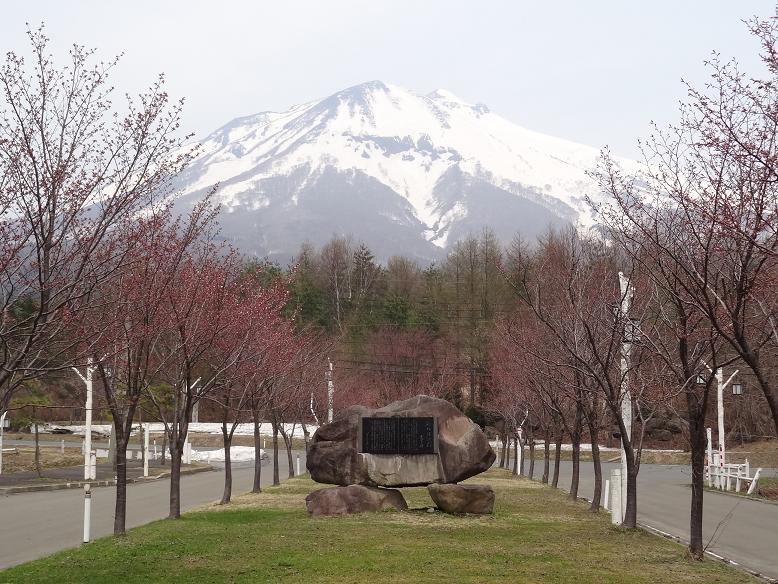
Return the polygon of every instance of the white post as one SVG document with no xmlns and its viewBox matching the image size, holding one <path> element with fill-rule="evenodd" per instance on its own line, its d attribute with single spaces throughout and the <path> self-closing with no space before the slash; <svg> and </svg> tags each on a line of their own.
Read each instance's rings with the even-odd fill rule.
<svg viewBox="0 0 778 584">
<path fill-rule="evenodd" d="M 327 420 L 329 424 L 333 421 L 334 409 L 334 395 L 333 372 L 333 365 L 332 361 L 328 357 L 328 370 L 326 371 L 327 389 L 328 406 L 327 415 Z"/>
<path fill-rule="evenodd" d="M 87 472 L 85 469 L 85 478 L 90 479 L 94 479 L 96 475 L 96 457 L 92 457 L 92 431 L 93 397 L 93 375 L 92 358 L 87 359 L 86 377 L 85 381 L 86 387 L 85 420 L 85 448 L 86 452 L 85 459 L 85 463 L 91 464 L 91 468 Z"/>
<path fill-rule="evenodd" d="M 619 525 L 623 522 L 621 485 L 621 469 L 612 469 L 611 474 L 610 484 L 612 492 L 611 497 L 611 522 L 615 525 Z"/>
<path fill-rule="evenodd" d="M 83 530 L 83 543 L 89 543 L 91 538 L 90 536 L 91 520 L 91 491 L 89 483 L 84 485 L 84 507 Z"/>
<path fill-rule="evenodd" d="M 144 461 L 143 466 L 143 476 L 148 478 L 149 474 L 149 451 L 150 429 L 150 424 L 146 423 L 144 427 L 144 444 L 143 457 Z"/>
<path fill-rule="evenodd" d="M 154 457 L 155 461 L 156 460 L 158 456 L 156 440 L 155 438 L 153 441 Z"/>
<path fill-rule="evenodd" d="M 296 476 L 298 476 L 301 474 L 300 465 L 300 456 L 298 453 L 296 456 Z"/>
<path fill-rule="evenodd" d="M 0 417 L 0 474 L 2 474 L 2 457 L 3 441 L 3 437 L 5 422 L 7 414 L 6 410 Z"/>
<path fill-rule="evenodd" d="M 610 509 L 609 508 L 610 484 L 610 479 L 606 479 L 605 484 L 604 501 L 603 508 L 606 510 Z"/>
<path fill-rule="evenodd" d="M 714 451 L 713 456 L 713 463 L 712 467 L 714 475 L 714 484 L 715 488 L 720 489 L 722 488 L 722 484 L 721 469 L 719 463 L 719 453 Z"/>
<path fill-rule="evenodd" d="M 717 417 L 719 464 L 720 468 L 724 469 L 725 459 L 724 448 L 725 450 L 724 439 L 725 430 L 724 427 L 724 415 L 723 392 L 724 388 L 723 375 L 723 369 L 719 367 L 716 371 L 717 387 Z"/>
<path fill-rule="evenodd" d="M 91 461 L 90 456 L 92 449 L 92 404 L 93 386 L 92 379 L 94 370 L 92 358 L 87 358 L 86 376 L 81 375 L 78 369 L 74 367 L 72 368 L 85 384 L 86 388 L 85 415 L 85 432 L 83 452 L 84 456 L 84 479 L 88 480 L 93 477 L 93 472 L 90 468 Z"/>
<path fill-rule="evenodd" d="M 756 489 L 759 477 L 762 469 L 758 468 L 752 480 L 748 490 L 747 493 L 749 495 L 753 494 Z"/>
<path fill-rule="evenodd" d="M 713 483 L 713 467 L 712 444 L 712 432 L 711 428 L 706 428 L 707 442 L 707 455 L 706 476 L 709 488 L 711 488 Z"/>
<path fill-rule="evenodd" d="M 65 448 L 65 442 L 63 438 L 61 441 L 61 454 L 64 454 Z"/>
<path fill-rule="evenodd" d="M 621 348 L 621 413 L 627 437 L 631 441 L 633 409 L 631 394 L 630 395 L 628 376 L 630 367 L 631 341 L 625 334 Z M 627 321 L 635 288 L 630 285 L 628 277 L 619 271 L 619 279 L 621 298 L 620 312 L 619 316 L 624 322 L 624 333 L 627 333 Z M 627 465 L 626 452 L 622 436 L 621 453 L 621 464 L 620 483 L 621 491 L 619 500 L 621 505 L 621 515 L 626 514 L 627 492 Z"/>
<path fill-rule="evenodd" d="M 89 477 L 87 477 L 87 480 L 96 480 L 96 468 L 97 460 L 95 451 L 90 451 L 89 470 Z"/>
</svg>

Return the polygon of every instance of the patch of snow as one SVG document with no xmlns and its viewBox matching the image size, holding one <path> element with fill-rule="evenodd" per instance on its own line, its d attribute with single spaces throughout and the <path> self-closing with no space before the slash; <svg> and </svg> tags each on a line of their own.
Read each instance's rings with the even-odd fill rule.
<svg viewBox="0 0 778 584">
<path fill-rule="evenodd" d="M 225 451 L 223 448 L 215 450 L 191 450 L 191 460 L 201 462 L 225 462 Z M 253 461 L 255 458 L 255 448 L 247 446 L 232 446 L 230 449 L 230 456 L 231 462 Z M 260 448 L 260 458 L 265 458 L 265 451 Z"/>
<path fill-rule="evenodd" d="M 221 423 L 198 422 L 189 424 L 189 433 L 221 434 Z M 83 436 L 86 432 L 86 426 L 82 424 L 74 424 L 72 425 L 47 425 L 44 431 L 49 431 L 59 428 L 71 430 L 73 434 Z M 284 423 L 283 428 L 288 433 L 293 432 L 293 437 L 303 438 L 304 434 L 301 424 Z M 241 423 L 236 427 L 235 435 L 253 435 L 253 423 Z M 111 435 L 111 424 L 92 424 L 92 431 L 106 435 Z M 272 424 L 263 421 L 260 425 L 260 434 L 267 436 L 272 435 Z M 164 433 L 164 424 L 157 422 L 149 423 L 151 433 Z M 315 432 L 318 426 L 307 424 L 305 425 L 311 435 Z M 139 426 L 133 425 L 133 435 L 137 434 Z"/>
</svg>

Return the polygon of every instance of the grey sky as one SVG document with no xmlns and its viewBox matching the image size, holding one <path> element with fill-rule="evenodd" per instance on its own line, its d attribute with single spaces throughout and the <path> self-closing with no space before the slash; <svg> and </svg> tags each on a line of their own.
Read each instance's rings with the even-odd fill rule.
<svg viewBox="0 0 778 584">
<path fill-rule="evenodd" d="M 367 80 L 378 79 L 423 92 L 444 87 L 467 101 L 486 103 L 494 111 L 525 127 L 596 146 L 609 145 L 618 155 L 635 156 L 635 139 L 647 132 L 650 119 L 665 123 L 675 119 L 678 100 L 684 96 L 681 76 L 699 85 L 706 79 L 702 62 L 713 49 L 739 60 L 747 70 L 759 71 L 758 47 L 740 21 L 753 15 L 768 16 L 775 13 L 775 0 L 721 0 L 455 1 L 227 1 L 44 1 L 4 2 L 0 22 L 0 51 L 25 50 L 25 22 L 44 22 L 58 52 L 75 42 L 97 48 L 104 59 L 121 52 L 126 53 L 114 80 L 119 89 L 133 91 L 149 83 L 158 72 L 166 72 L 171 95 L 186 97 L 185 126 L 202 136 L 237 116 L 268 110 L 281 110 Z"/>
</svg>

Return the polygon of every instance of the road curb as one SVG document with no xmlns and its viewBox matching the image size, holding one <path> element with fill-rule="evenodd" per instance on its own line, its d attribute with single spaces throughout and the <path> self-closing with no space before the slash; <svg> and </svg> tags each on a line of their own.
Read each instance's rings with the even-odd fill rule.
<svg viewBox="0 0 778 584">
<path fill-rule="evenodd" d="M 707 493 L 711 493 L 723 495 L 740 499 L 741 500 L 748 500 L 773 505 L 778 505 L 778 501 L 756 496 L 721 490 L 714 487 L 709 487 L 705 486 L 703 490 Z"/>
<path fill-rule="evenodd" d="M 27 493 L 31 492 L 52 491 L 68 489 L 83 488 L 85 484 L 89 484 L 93 487 L 107 487 L 116 485 L 116 479 L 107 479 L 109 480 L 79 481 L 73 481 L 62 483 L 55 483 L 36 485 L 24 485 L 13 487 L 4 487 L 0 488 L 0 496 Z M 140 477 L 132 478 L 127 480 L 127 484 L 143 483 L 168 478 L 172 472 L 166 471 L 157 475 L 146 477 Z M 216 468 L 212 466 L 205 466 L 181 470 L 181 476 L 183 476 L 212 471 Z"/>
</svg>

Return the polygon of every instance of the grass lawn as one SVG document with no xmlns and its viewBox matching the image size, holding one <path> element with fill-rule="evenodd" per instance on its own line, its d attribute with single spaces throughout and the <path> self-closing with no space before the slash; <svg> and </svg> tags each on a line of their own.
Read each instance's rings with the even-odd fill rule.
<svg viewBox="0 0 778 584">
<path fill-rule="evenodd" d="M 432 504 L 424 488 L 403 490 L 413 511 L 309 519 L 305 513 L 304 496 L 319 486 L 304 478 L 293 479 L 262 494 L 238 496 L 231 505 L 186 514 L 180 521 L 163 520 L 131 531 L 124 539 L 103 538 L 89 545 L 0 572 L 0 582 L 26 583 L 55 582 L 123 583 L 128 582 L 314 582 L 347 583 L 380 582 L 406 583 L 429 582 L 551 582 L 580 584 L 589 582 L 672 583 L 754 582 L 758 581 L 716 561 L 700 563 L 685 558 L 685 548 L 642 531 L 629 532 L 610 526 L 607 514 L 590 515 L 585 504 L 568 501 L 564 494 L 525 479 L 513 478 L 506 471 L 492 470 L 470 482 L 488 482 L 495 488 L 497 500 L 494 516 L 450 516 L 440 512 L 428 513 L 425 508 Z"/>
</svg>

